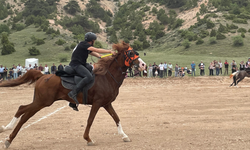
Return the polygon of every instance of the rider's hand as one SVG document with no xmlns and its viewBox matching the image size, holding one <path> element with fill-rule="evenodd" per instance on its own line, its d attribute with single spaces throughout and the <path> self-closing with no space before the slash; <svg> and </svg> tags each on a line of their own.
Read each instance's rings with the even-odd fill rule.
<svg viewBox="0 0 250 150">
<path fill-rule="evenodd" d="M 111 50 L 110 52 L 113 56 L 114 54 L 115 56 L 116 52 Z"/>
</svg>

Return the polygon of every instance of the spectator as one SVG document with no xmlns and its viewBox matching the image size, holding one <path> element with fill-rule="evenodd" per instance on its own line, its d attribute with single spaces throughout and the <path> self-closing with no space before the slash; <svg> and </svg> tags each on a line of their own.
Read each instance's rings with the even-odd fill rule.
<svg viewBox="0 0 250 150">
<path fill-rule="evenodd" d="M 10 67 L 9 74 L 12 80 L 13 77 L 14 79 L 13 73 L 13 69 L 11 68 Z"/>
<path fill-rule="evenodd" d="M 155 72 L 155 77 L 158 77 L 158 67 L 156 67 Z"/>
<path fill-rule="evenodd" d="M 213 76 L 214 65 L 212 61 L 209 66 L 209 75 L 212 76 Z"/>
<path fill-rule="evenodd" d="M 18 66 L 15 68 L 18 70 L 17 74 L 18 72 L 18 77 L 22 74 L 21 70 L 22 72 L 22 67 L 19 63 Z"/>
<path fill-rule="evenodd" d="M 38 70 L 38 67 L 36 63 L 35 62 L 34 70 Z"/>
<path fill-rule="evenodd" d="M 43 72 L 43 68 L 44 69 L 41 63 L 38 69 L 39 70 L 42 72 Z"/>
<path fill-rule="evenodd" d="M 172 66 L 171 62 L 169 62 L 168 67 L 168 76 L 171 77 L 172 75 Z"/>
<path fill-rule="evenodd" d="M 18 70 L 14 65 L 13 74 L 14 75 L 13 79 L 16 79 L 18 76 Z"/>
<path fill-rule="evenodd" d="M 62 64 L 60 62 L 60 65 L 58 67 L 58 71 L 63 71 L 64 69 Z M 91 65 L 92 67 L 92 64 Z"/>
<path fill-rule="evenodd" d="M 222 76 L 222 69 L 223 65 L 221 61 L 221 59 L 218 64 L 219 64 L 220 68 L 220 73 Z"/>
<path fill-rule="evenodd" d="M 51 74 L 55 74 L 57 70 L 57 68 L 53 62 L 53 65 L 51 67 Z"/>
<path fill-rule="evenodd" d="M 4 68 L 1 64 L 0 67 L 0 74 L 2 78 L 4 73 Z"/>
<path fill-rule="evenodd" d="M 228 75 L 228 67 L 229 65 L 226 59 L 224 65 L 225 66 L 225 70 L 224 75 Z"/>
<path fill-rule="evenodd" d="M 7 78 L 8 70 L 9 69 L 5 66 L 4 68 L 3 79 L 4 80 Z"/>
<path fill-rule="evenodd" d="M 11 80 L 12 78 L 10 74 L 8 74 L 6 78 L 6 80 Z"/>
<path fill-rule="evenodd" d="M 179 71 L 179 76 L 182 77 L 183 77 L 184 69 L 183 67 L 178 67 L 180 68 Z"/>
<path fill-rule="evenodd" d="M 154 61 L 153 68 L 153 75 L 155 78 L 155 72 L 157 68 L 157 65 Z"/>
<path fill-rule="evenodd" d="M 50 74 L 49 72 L 49 68 L 46 63 L 44 69 L 44 74 Z"/>
<path fill-rule="evenodd" d="M 184 71 L 187 71 L 187 66 L 185 66 L 184 69 Z"/>
<path fill-rule="evenodd" d="M 164 63 L 163 65 L 161 61 L 161 64 L 159 66 L 159 70 L 160 70 L 159 74 L 160 78 L 163 78 L 164 68 Z"/>
<path fill-rule="evenodd" d="M 215 62 L 216 75 L 218 76 L 220 72 L 220 66 L 218 62 L 219 61 L 215 61 Z"/>
<path fill-rule="evenodd" d="M 239 69 L 240 67 L 240 71 L 245 70 L 245 66 L 244 61 L 241 61 L 240 65 Z"/>
<path fill-rule="evenodd" d="M 198 66 L 200 70 L 200 74 L 201 76 L 204 75 L 204 67 L 202 72 L 201 67 L 201 66 L 205 67 L 204 63 L 203 62 L 202 60 L 201 62 Z"/>
<path fill-rule="evenodd" d="M 163 76 L 166 77 L 167 77 L 167 68 L 168 66 L 166 62 L 164 62 L 163 66 L 164 64 L 164 72 Z"/>
<path fill-rule="evenodd" d="M 205 75 L 204 71 L 205 67 L 204 64 L 199 67 L 200 69 L 200 75 L 203 76 Z"/>
<path fill-rule="evenodd" d="M 32 68 L 31 64 L 28 65 L 30 66 L 26 68 L 27 71 L 33 69 L 33 66 Z"/>
<path fill-rule="evenodd" d="M 196 64 L 195 66 L 194 60 L 191 64 L 192 74 L 192 76 L 195 76 L 195 70 Z"/>
<path fill-rule="evenodd" d="M 128 76 L 133 77 L 134 76 L 131 66 L 129 69 L 129 73 L 130 75 Z"/>
<path fill-rule="evenodd" d="M 246 61 L 246 66 L 244 67 L 249 68 L 250 68 L 250 59 L 249 57 L 247 63 Z"/>
<path fill-rule="evenodd" d="M 236 69 L 237 66 L 235 65 L 237 65 L 234 59 L 231 64 L 232 73 L 236 72 L 237 68 Z"/>
<path fill-rule="evenodd" d="M 149 65 L 148 70 L 148 77 L 153 77 L 153 67 L 150 63 Z"/>
<path fill-rule="evenodd" d="M 22 77 L 27 71 L 25 67 L 26 66 L 23 66 L 21 71 L 22 75 L 21 73 Z"/>
<path fill-rule="evenodd" d="M 191 71 L 188 67 L 187 70 L 187 74 L 191 74 Z"/>
<path fill-rule="evenodd" d="M 144 71 L 143 69 L 143 77 L 147 77 L 147 69 L 148 67 L 146 66 Z"/>
<path fill-rule="evenodd" d="M 179 69 L 178 64 L 176 64 L 175 69 L 175 77 L 179 76 L 178 75 L 178 73 Z"/>
<path fill-rule="evenodd" d="M 134 75 L 135 77 L 139 76 L 139 72 L 138 68 L 134 67 Z"/>
</svg>

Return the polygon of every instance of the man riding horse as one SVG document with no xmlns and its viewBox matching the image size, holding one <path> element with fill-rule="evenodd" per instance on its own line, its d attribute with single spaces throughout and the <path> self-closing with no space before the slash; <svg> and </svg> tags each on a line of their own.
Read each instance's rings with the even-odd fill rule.
<svg viewBox="0 0 250 150">
<path fill-rule="evenodd" d="M 111 50 L 107 50 L 93 47 L 94 43 L 97 38 L 96 34 L 92 33 L 93 32 L 89 32 L 85 34 L 85 41 L 80 42 L 74 49 L 72 54 L 71 61 L 69 64 L 74 70 L 77 75 L 83 78 L 82 79 L 74 88 L 73 88 L 71 92 L 68 93 L 68 96 L 74 100 L 76 104 L 71 103 L 68 105 L 74 109 L 74 110 L 78 111 L 78 107 L 77 109 L 79 103 L 77 99 L 77 95 L 89 82 L 93 80 L 93 76 L 90 71 L 86 66 L 87 65 L 86 61 L 88 57 L 88 54 L 99 58 L 102 56 L 98 53 L 110 53 L 114 55 L 115 55 L 115 52 Z"/>
</svg>

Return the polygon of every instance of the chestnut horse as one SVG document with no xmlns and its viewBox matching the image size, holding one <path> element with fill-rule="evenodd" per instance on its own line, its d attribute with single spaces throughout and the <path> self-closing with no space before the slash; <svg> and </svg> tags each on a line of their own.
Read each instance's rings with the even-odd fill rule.
<svg viewBox="0 0 250 150">
<path fill-rule="evenodd" d="M 100 107 L 104 107 L 104 108 L 111 116 L 114 120 L 118 128 L 118 133 L 122 135 L 122 139 L 126 142 L 130 141 L 129 137 L 125 134 L 123 130 L 121 125 L 120 120 L 113 107 L 111 103 L 115 100 L 119 92 L 119 88 L 124 80 L 128 67 L 132 67 L 134 65 L 138 66 L 140 69 L 144 69 L 145 63 L 139 58 L 139 54 L 130 48 L 128 43 L 121 42 L 113 45 L 113 49 L 118 51 L 116 55 L 111 56 L 100 59 L 96 64 L 97 68 L 101 68 L 102 74 L 96 74 L 95 82 L 92 88 L 88 90 L 88 95 L 87 104 L 92 105 L 88 119 L 86 128 L 83 137 L 87 142 L 88 145 L 94 145 L 93 141 L 90 139 L 89 134 L 91 126 L 98 111 Z M 65 100 L 72 103 L 76 103 L 67 95 L 71 90 L 66 89 L 62 86 L 60 77 L 53 75 L 43 75 L 40 71 L 34 70 L 30 70 L 23 76 L 15 80 L 5 82 L 0 84 L 0 87 L 11 87 L 20 85 L 26 83 L 32 83 L 36 82 L 34 94 L 33 102 L 27 105 L 21 105 L 15 115 L 11 122 L 6 126 L 0 127 L 0 132 L 12 129 L 21 116 L 20 120 L 12 132 L 6 140 L 4 144 L 5 148 L 8 148 L 13 140 L 16 136 L 24 123 L 35 114 L 42 109 L 50 106 L 56 101 L 61 100 Z M 79 93 L 77 98 L 79 103 L 83 103 L 82 99 L 83 95 L 82 93 Z M 128 62 L 129 66 L 126 65 Z"/>
</svg>

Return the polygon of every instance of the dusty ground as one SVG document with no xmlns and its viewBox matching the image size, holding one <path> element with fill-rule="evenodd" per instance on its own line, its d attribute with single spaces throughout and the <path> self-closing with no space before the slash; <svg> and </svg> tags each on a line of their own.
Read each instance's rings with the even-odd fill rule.
<svg viewBox="0 0 250 150">
<path fill-rule="evenodd" d="M 193 78 L 152 79 L 126 79 L 124 83 L 120 89 L 120 93 L 117 99 L 113 104 L 120 118 L 125 132 L 133 141 L 125 144 L 117 133 L 117 129 L 114 122 L 104 109 L 100 110 L 93 124 L 90 134 L 91 138 L 96 142 L 96 146 L 88 147 L 82 137 L 90 109 L 88 106 L 79 106 L 80 112 L 76 112 L 67 107 L 39 122 L 30 126 L 19 133 L 9 149 L 12 150 L 34 150 L 32 149 L 46 150 L 50 149 L 57 150 L 120 150 L 147 149 L 147 150 L 156 149 L 249 149 L 250 145 L 250 114 L 250 102 L 249 98 L 250 80 L 245 78 L 240 84 L 242 88 L 228 88 L 231 81 L 228 77 L 201 77 Z M 13 88 L 0 88 L 0 125 L 7 125 L 12 118 L 19 105 L 28 103 L 32 101 L 33 91 L 33 86 L 21 86 Z M 43 110 L 38 113 L 25 124 L 24 127 L 33 122 L 68 104 L 63 101 L 56 103 L 52 106 Z M 11 130 L 0 134 L 0 141 L 10 134 Z"/>
</svg>

